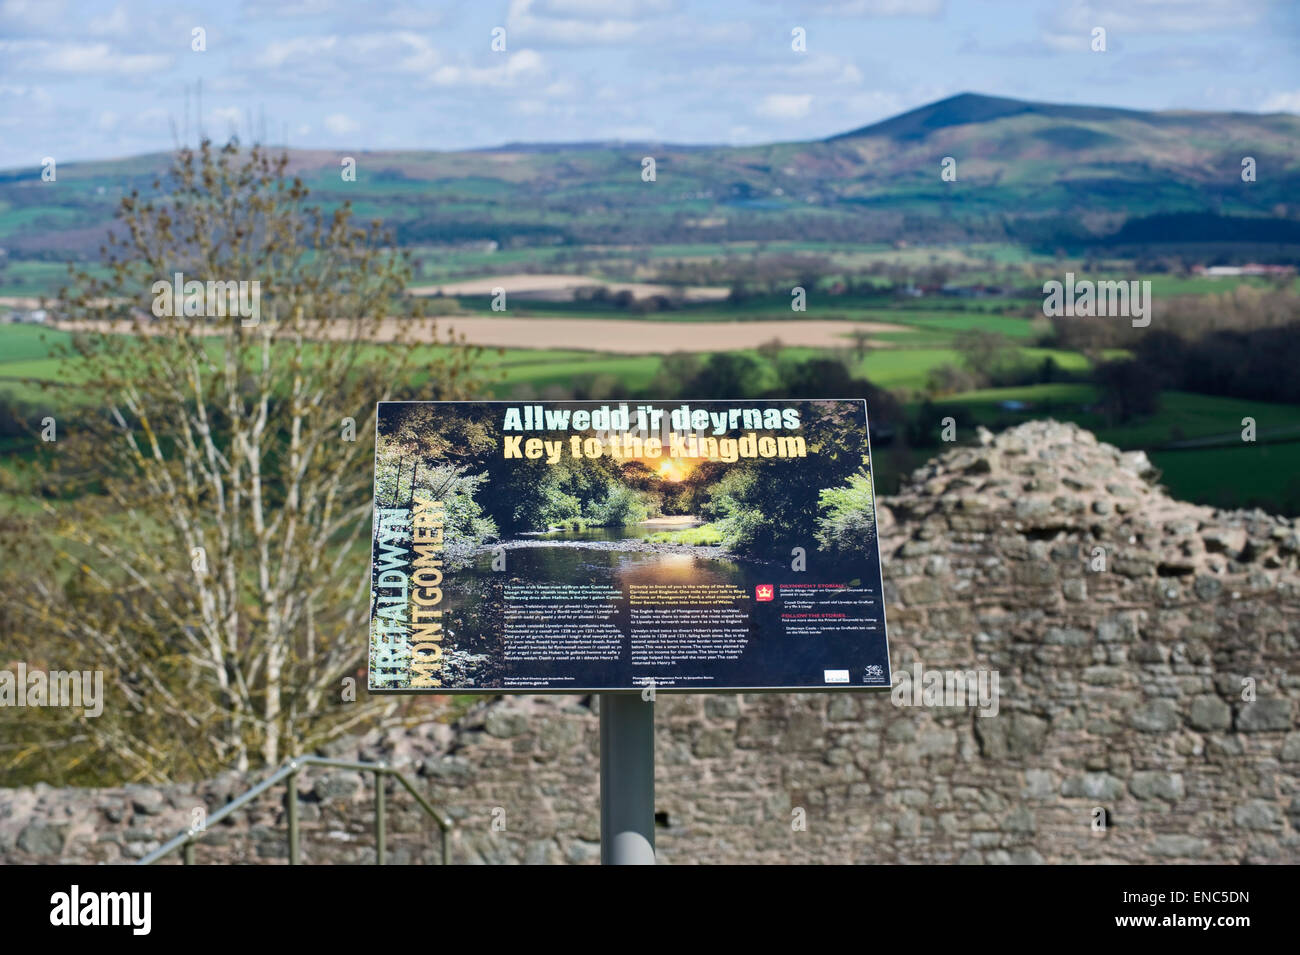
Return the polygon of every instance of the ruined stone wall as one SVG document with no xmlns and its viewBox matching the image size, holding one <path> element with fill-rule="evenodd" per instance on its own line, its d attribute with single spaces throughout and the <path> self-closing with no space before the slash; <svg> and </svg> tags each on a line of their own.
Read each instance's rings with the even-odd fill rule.
<svg viewBox="0 0 1300 955">
<path fill-rule="evenodd" d="M 1300 683 L 1300 524 L 1255 512 L 1224 513 L 1172 501 L 1148 481 L 1145 456 L 1121 454 L 1073 426 L 1039 421 L 947 454 L 918 471 L 900 495 L 882 501 L 880 519 L 893 667 L 993 671 L 999 677 L 999 713 L 981 718 L 973 708 L 899 706 L 883 694 L 661 696 L 656 706 L 658 849 L 662 862 L 1028 862 L 1300 862 L 1300 735 L 1295 724 Z M 351 739 L 327 754 L 399 764 L 458 820 L 455 862 L 585 863 L 598 860 L 597 720 L 589 698 L 518 696 L 484 704 L 457 723 Z M 92 790 L 21 789 L 0 792 L 0 861 L 131 861 L 190 823 L 195 806 L 213 811 L 256 781 L 231 773 L 201 784 Z M 304 772 L 299 787 L 305 862 L 373 862 L 373 782 L 350 772 Z M 283 796 L 277 793 L 210 834 L 197 853 L 202 861 L 283 862 L 287 854 Z M 437 862 L 438 832 L 401 790 L 389 790 L 391 862 Z M 1095 811 L 1104 809 L 1105 831 L 1094 829 Z"/>
</svg>

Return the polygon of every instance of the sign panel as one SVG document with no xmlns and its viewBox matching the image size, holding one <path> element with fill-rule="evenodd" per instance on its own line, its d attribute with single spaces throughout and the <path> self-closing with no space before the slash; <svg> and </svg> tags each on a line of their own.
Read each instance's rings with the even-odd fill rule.
<svg viewBox="0 0 1300 955">
<path fill-rule="evenodd" d="M 395 402 L 378 404 L 368 686 L 374 692 L 578 692 L 630 690 L 711 691 L 887 688 L 891 685 L 865 401 L 859 400 L 740 400 L 735 401 Z"/>
</svg>

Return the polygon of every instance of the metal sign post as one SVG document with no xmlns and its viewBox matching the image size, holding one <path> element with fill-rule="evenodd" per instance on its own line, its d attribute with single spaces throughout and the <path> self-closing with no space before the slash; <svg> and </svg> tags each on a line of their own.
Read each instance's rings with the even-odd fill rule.
<svg viewBox="0 0 1300 955">
<path fill-rule="evenodd" d="M 605 865 L 655 865 L 654 830 L 654 703 L 643 699 L 640 693 L 602 693 L 599 698 L 600 760 L 601 862 Z"/>
</svg>

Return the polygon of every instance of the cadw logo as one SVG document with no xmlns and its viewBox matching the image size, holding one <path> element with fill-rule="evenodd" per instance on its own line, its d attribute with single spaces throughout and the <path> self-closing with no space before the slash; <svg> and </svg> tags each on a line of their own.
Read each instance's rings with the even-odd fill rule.
<svg viewBox="0 0 1300 955">
<path fill-rule="evenodd" d="M 765 602 L 774 600 L 774 586 L 770 584 L 756 586 L 756 600 L 759 602 Z"/>
<path fill-rule="evenodd" d="M 50 921 L 52 926 L 130 926 L 134 935 L 148 935 L 151 930 L 151 892 L 81 892 L 78 885 L 73 884 L 69 892 L 59 892 L 52 895 Z"/>
</svg>

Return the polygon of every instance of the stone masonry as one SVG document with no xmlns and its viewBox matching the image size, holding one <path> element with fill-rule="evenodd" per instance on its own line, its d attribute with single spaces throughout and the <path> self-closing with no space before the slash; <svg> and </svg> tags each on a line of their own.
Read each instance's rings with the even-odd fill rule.
<svg viewBox="0 0 1300 955">
<path fill-rule="evenodd" d="M 1300 672 L 1300 524 L 1258 512 L 1223 512 L 1173 501 L 1153 484 L 1144 454 L 1122 454 L 1072 425 L 1036 421 L 949 452 L 917 471 L 898 496 L 882 500 L 879 513 L 893 668 L 993 670 L 999 674 L 1000 712 L 982 718 L 974 708 L 900 706 L 884 693 L 661 696 L 656 704 L 658 847 L 661 862 L 850 863 L 1300 863 Z M 458 722 L 352 738 L 323 755 L 390 761 L 457 819 L 452 860 L 459 863 L 591 863 L 599 860 L 596 700 L 573 697 L 510 697 L 481 704 Z M 212 812 L 263 777 L 230 773 L 200 784 L 84 790 L 38 787 L 0 792 L 0 862 L 131 862 L 190 824 L 196 807 Z M 305 862 L 373 862 L 373 777 L 337 771 L 303 772 L 298 785 Z M 198 850 L 199 862 L 284 863 L 287 854 L 283 788 L 210 833 Z M 387 802 L 391 862 L 438 862 L 438 831 L 404 791 L 390 786 Z"/>
</svg>

